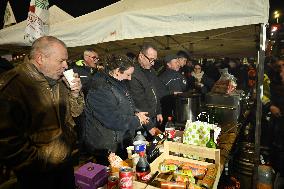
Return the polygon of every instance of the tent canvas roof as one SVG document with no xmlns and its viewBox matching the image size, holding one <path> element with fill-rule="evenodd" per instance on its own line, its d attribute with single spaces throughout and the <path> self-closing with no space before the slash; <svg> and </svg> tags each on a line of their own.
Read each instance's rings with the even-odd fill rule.
<svg viewBox="0 0 284 189">
<path fill-rule="evenodd" d="M 159 54 L 163 54 L 167 53 L 171 50 L 185 50 L 192 51 L 194 55 L 222 56 L 225 54 L 235 55 L 240 54 L 254 54 L 256 50 L 256 45 L 258 42 L 259 28 L 256 24 L 263 23 L 267 23 L 269 14 L 269 0 L 214 0 L 216 1 L 208 0 L 145 0 L 141 1 L 129 0 L 123 0 L 104 8 L 82 16 L 55 24 L 50 27 L 50 34 L 59 38 L 65 42 L 73 54 L 81 53 L 87 47 L 95 47 L 100 53 L 113 52 L 117 52 L 138 51 L 139 47 L 143 42 L 148 41 L 156 44 L 159 48 Z M 19 41 L 8 42 L 0 42 L 0 48 L 8 44 L 13 45 L 26 45 Z"/>
<path fill-rule="evenodd" d="M 137 55 L 143 42 L 147 42 L 155 45 L 158 49 L 158 55 L 163 56 L 170 53 L 175 53 L 180 50 L 187 51 L 195 57 L 226 57 L 224 56 L 233 57 L 251 57 L 256 55 L 257 49 L 256 47 L 259 42 L 259 33 L 260 29 L 259 25 L 247 25 L 249 26 L 244 26 L 225 28 L 206 31 L 189 33 L 184 34 L 180 34 L 169 36 L 165 36 L 151 37 L 135 39 L 115 41 L 107 42 L 94 45 L 77 47 L 69 48 L 70 54 L 74 56 L 81 55 L 82 51 L 87 48 L 94 48 L 100 54 L 104 54 L 109 52 L 116 53 L 125 53 L 131 52 Z"/>
</svg>

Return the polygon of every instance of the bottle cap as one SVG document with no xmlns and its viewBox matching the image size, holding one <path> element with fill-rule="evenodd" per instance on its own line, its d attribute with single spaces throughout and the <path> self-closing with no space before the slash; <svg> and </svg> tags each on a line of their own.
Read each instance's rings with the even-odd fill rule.
<svg viewBox="0 0 284 189">
<path fill-rule="evenodd" d="M 139 156 L 142 157 L 144 157 L 145 152 L 141 151 L 143 152 L 139 152 Z"/>
</svg>

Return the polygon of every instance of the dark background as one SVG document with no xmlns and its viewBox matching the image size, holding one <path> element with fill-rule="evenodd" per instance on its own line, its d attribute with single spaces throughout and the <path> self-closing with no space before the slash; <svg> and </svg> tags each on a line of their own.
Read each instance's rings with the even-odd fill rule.
<svg viewBox="0 0 284 189">
<path fill-rule="evenodd" d="M 119 0 L 49 0 L 50 7 L 53 5 L 55 5 L 74 17 L 77 17 L 90 12 L 97 10 L 113 3 L 117 2 Z M 17 23 L 22 21 L 26 19 L 28 14 L 28 10 L 30 2 L 30 0 L 9 0 L 11 6 L 16 19 Z M 0 0 L 0 21 L 1 19 L 0 28 L 4 27 L 3 26 L 4 14 L 8 0 Z"/>
<path fill-rule="evenodd" d="M 55 4 L 56 5 L 71 15 L 75 17 L 91 12 L 104 7 L 113 3 L 117 2 L 119 0 L 49 0 L 50 7 Z M 13 11 L 16 18 L 17 22 L 20 22 L 26 19 L 27 17 L 30 0 L 9 0 L 10 3 Z M 282 0 L 270 0 L 270 23 L 274 23 L 276 22 L 274 18 L 273 17 L 273 12 L 276 10 L 280 10 L 281 14 L 279 20 L 280 23 L 282 23 L 284 19 L 283 20 L 284 8 L 284 1 Z M 3 24 L 4 14 L 6 6 L 8 0 L 0 0 L 0 28 L 2 28 Z"/>
</svg>

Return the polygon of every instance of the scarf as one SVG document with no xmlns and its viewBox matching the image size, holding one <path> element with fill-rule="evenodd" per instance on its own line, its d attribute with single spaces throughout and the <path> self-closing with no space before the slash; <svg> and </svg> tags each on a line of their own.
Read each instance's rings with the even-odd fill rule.
<svg viewBox="0 0 284 189">
<path fill-rule="evenodd" d="M 202 70 L 201 72 L 197 74 L 194 72 L 191 73 L 192 76 L 200 83 L 202 78 L 204 74 L 204 73 Z"/>
</svg>

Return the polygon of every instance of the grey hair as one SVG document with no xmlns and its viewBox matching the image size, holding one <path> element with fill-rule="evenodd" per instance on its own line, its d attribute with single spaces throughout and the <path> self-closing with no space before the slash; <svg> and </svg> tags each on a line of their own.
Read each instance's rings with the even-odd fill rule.
<svg viewBox="0 0 284 189">
<path fill-rule="evenodd" d="M 95 52 L 95 50 L 93 49 L 87 48 L 89 49 L 85 49 L 84 52 L 84 54 L 90 52 Z"/>
</svg>

